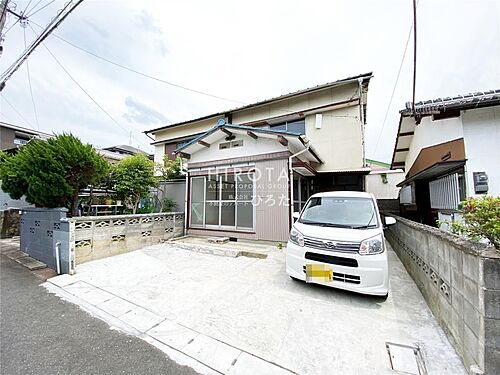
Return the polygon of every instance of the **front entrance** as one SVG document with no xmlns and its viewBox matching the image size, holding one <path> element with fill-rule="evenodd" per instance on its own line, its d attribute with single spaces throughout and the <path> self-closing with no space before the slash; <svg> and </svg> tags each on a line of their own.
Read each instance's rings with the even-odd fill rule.
<svg viewBox="0 0 500 375">
<path fill-rule="evenodd" d="M 364 191 L 364 174 L 340 174 L 326 173 L 310 177 L 303 176 L 294 172 L 293 181 L 294 212 L 300 212 L 310 196 L 316 193 L 332 191 Z"/>
</svg>

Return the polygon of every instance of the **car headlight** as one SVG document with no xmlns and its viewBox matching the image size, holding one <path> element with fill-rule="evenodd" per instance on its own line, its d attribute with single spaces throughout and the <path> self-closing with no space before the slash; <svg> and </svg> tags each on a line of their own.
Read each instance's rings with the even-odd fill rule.
<svg viewBox="0 0 500 375">
<path fill-rule="evenodd" d="M 304 246 L 304 239 L 303 235 L 299 231 L 294 228 L 293 227 L 290 233 L 290 238 L 289 236 L 290 242 L 291 242 L 298 245 L 302 247 Z"/>
<path fill-rule="evenodd" d="M 359 250 L 359 254 L 364 255 L 369 255 L 382 253 L 384 250 L 384 246 L 381 233 L 379 235 L 369 238 L 361 242 L 360 248 Z"/>
</svg>

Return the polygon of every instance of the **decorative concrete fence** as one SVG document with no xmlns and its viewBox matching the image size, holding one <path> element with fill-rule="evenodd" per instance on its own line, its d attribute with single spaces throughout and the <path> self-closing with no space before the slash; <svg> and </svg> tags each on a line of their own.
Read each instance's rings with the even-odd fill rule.
<svg viewBox="0 0 500 375">
<path fill-rule="evenodd" d="M 70 240 L 70 245 L 74 250 L 76 264 L 80 264 L 88 261 L 124 253 L 184 235 L 184 213 L 161 213 L 156 214 L 121 215 L 89 217 L 78 217 L 69 219 L 71 235 Z"/>
<path fill-rule="evenodd" d="M 397 223 L 387 230 L 387 238 L 424 296 L 430 308 L 464 362 L 466 369 L 472 374 L 500 374 L 500 253 L 493 248 L 439 230 L 435 228 L 395 216 Z M 398 285 L 392 285 L 393 289 Z"/>
<path fill-rule="evenodd" d="M 26 252 L 32 257 L 46 263 L 49 267 L 64 273 L 74 273 L 76 265 L 89 261 L 128 252 L 184 235 L 184 214 L 179 212 L 150 214 L 101 216 L 66 218 L 67 209 L 51 209 L 27 208 L 21 210 L 20 228 L 21 236 L 20 242 L 22 251 Z"/>
</svg>

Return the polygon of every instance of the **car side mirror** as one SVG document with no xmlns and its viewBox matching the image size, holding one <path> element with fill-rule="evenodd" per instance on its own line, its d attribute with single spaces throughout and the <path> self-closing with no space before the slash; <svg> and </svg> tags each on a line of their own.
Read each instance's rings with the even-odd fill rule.
<svg viewBox="0 0 500 375">
<path fill-rule="evenodd" d="M 385 225 L 388 226 L 396 224 L 396 219 L 394 217 L 386 216 L 385 219 Z"/>
<path fill-rule="evenodd" d="M 300 216 L 300 212 L 294 212 L 292 216 L 295 220 L 299 219 Z"/>
</svg>

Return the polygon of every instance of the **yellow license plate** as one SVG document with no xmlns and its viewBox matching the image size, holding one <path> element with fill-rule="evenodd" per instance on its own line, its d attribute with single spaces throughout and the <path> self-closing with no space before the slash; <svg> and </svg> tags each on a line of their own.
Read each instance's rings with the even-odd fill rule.
<svg viewBox="0 0 500 375">
<path fill-rule="evenodd" d="M 306 264 L 306 282 L 329 282 L 333 280 L 333 270 L 329 267 L 325 265 L 321 264 Z"/>
</svg>

